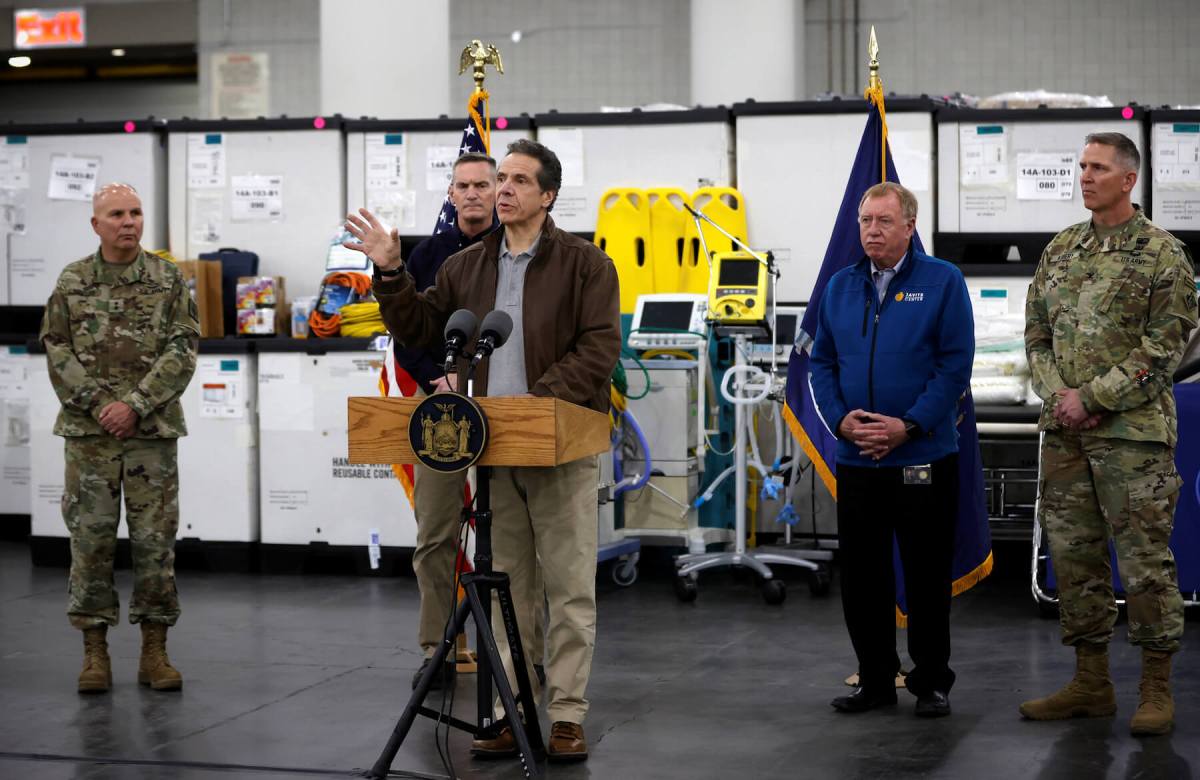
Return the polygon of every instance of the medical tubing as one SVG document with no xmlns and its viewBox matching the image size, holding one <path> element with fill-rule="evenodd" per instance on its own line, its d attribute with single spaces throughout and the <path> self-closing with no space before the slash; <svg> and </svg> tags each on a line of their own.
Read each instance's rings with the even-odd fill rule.
<svg viewBox="0 0 1200 780">
<path fill-rule="evenodd" d="M 766 382 L 762 390 L 754 396 L 741 396 L 735 395 L 730 391 L 729 386 L 733 378 L 743 374 L 747 374 L 746 382 L 766 376 L 765 372 L 753 365 L 735 365 L 727 370 L 722 380 L 720 389 L 723 397 L 731 403 L 738 405 L 753 405 L 759 403 L 767 397 L 771 389 L 770 382 Z"/>
<path fill-rule="evenodd" d="M 650 477 L 652 462 L 649 444 L 642 430 L 631 413 L 626 409 L 622 414 L 622 420 L 632 428 L 644 455 L 644 468 L 638 479 L 631 484 L 623 485 L 619 484 L 624 479 L 618 480 L 618 487 L 613 492 L 614 497 L 628 490 L 638 490 L 645 486 Z"/>
</svg>

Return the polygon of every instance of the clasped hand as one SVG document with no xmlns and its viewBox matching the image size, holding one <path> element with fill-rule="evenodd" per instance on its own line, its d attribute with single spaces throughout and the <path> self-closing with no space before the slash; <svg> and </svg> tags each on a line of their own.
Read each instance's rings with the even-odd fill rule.
<svg viewBox="0 0 1200 780">
<path fill-rule="evenodd" d="M 905 423 L 899 418 L 868 412 L 861 409 L 855 409 L 847 414 L 840 423 L 838 430 L 841 437 L 850 441 L 859 448 L 862 455 L 877 461 L 885 457 L 908 439 Z"/>
<path fill-rule="evenodd" d="M 1074 388 L 1062 388 L 1056 391 L 1057 400 L 1053 410 L 1054 417 L 1063 427 L 1074 430 L 1089 430 L 1096 427 L 1102 418 L 1101 414 L 1089 414 L 1083 404 L 1078 390 Z"/>
<path fill-rule="evenodd" d="M 139 416 L 130 406 L 120 401 L 115 401 L 106 405 L 99 414 L 98 421 L 105 431 L 119 440 L 130 438 L 136 432 Z"/>
</svg>

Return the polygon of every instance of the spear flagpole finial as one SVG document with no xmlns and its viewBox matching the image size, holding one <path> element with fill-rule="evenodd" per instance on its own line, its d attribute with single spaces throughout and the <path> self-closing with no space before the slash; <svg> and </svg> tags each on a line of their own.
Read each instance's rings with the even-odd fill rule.
<svg viewBox="0 0 1200 780">
<path fill-rule="evenodd" d="M 869 77 L 868 90 L 882 90 L 882 85 L 879 76 L 878 45 L 874 26 L 872 25 L 870 32 L 868 45 L 869 69 Z"/>
</svg>

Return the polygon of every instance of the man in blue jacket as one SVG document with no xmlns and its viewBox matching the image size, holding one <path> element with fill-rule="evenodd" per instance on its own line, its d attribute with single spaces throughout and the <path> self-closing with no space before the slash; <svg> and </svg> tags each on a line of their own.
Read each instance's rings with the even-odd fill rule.
<svg viewBox="0 0 1200 780">
<path fill-rule="evenodd" d="M 899 545 L 908 604 L 909 654 L 914 664 L 906 685 L 917 698 L 916 715 L 929 718 L 950 715 L 949 691 L 956 677 L 948 665 L 953 539 L 958 488 L 956 412 L 958 399 L 968 388 L 974 349 L 972 310 L 964 280 L 957 267 L 912 248 L 918 201 L 901 185 L 886 181 L 867 190 L 859 206 L 860 236 L 866 257 L 834 275 L 825 289 L 811 357 L 813 390 L 821 417 L 837 438 L 837 498 L 842 599 L 846 624 L 859 663 L 860 687 L 830 703 L 839 711 L 855 713 L 897 703 L 894 681 L 901 664 L 895 648 L 895 601 L 893 537 Z"/>
</svg>

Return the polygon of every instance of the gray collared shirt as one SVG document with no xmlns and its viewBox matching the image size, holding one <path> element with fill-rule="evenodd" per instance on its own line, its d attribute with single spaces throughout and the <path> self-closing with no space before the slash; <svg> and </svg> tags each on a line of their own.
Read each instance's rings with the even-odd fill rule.
<svg viewBox="0 0 1200 780">
<path fill-rule="evenodd" d="M 872 276 L 877 292 L 878 302 L 882 303 L 886 295 L 888 287 L 891 281 L 898 272 L 907 258 L 907 252 L 896 265 L 888 269 L 881 269 L 871 260 Z"/>
<path fill-rule="evenodd" d="M 517 395 L 529 392 L 526 374 L 522 311 L 525 274 L 530 262 L 535 255 L 541 238 L 540 233 L 529 248 L 515 256 L 509 251 L 506 236 L 502 237 L 500 245 L 495 309 L 507 312 L 512 319 L 513 329 L 506 343 L 494 352 L 489 362 L 487 391 L 489 396 Z"/>
</svg>

